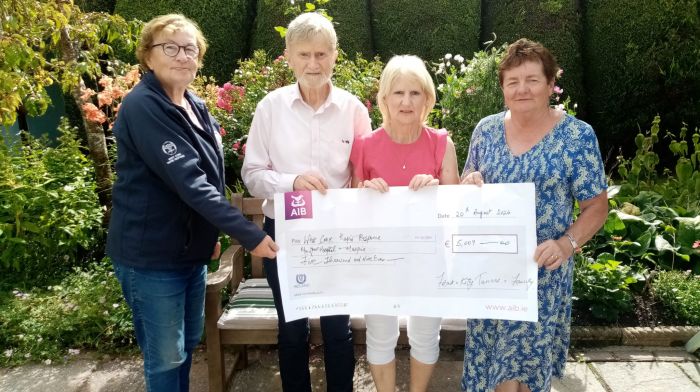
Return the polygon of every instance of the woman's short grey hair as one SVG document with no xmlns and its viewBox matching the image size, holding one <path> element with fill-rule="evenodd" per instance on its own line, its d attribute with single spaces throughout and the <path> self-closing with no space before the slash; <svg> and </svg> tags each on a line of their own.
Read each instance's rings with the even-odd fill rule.
<svg viewBox="0 0 700 392">
<path fill-rule="evenodd" d="M 386 102 L 387 97 L 390 93 L 396 79 L 401 76 L 405 76 L 413 78 L 419 83 L 426 97 L 426 105 L 421 114 L 422 122 L 426 121 L 436 102 L 436 96 L 434 83 L 429 73 L 426 68 L 423 60 L 416 56 L 412 55 L 398 55 L 391 58 L 382 72 L 380 79 L 377 100 L 380 111 L 382 115 L 384 126 L 388 125 L 391 121 L 387 103 Z"/>
<path fill-rule="evenodd" d="M 308 12 L 300 15 L 290 22 L 286 34 L 285 39 L 286 47 L 289 48 L 291 44 L 301 41 L 309 41 L 319 36 L 325 39 L 328 43 L 330 48 L 334 50 L 337 48 L 337 37 L 332 22 L 322 15 L 315 12 Z"/>
</svg>

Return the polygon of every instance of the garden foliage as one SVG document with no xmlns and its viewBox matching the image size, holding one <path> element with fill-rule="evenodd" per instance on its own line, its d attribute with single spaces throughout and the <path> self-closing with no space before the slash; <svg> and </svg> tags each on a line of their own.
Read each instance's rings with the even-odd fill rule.
<svg viewBox="0 0 700 392">
<path fill-rule="evenodd" d="M 632 140 L 637 130 L 650 123 L 656 114 L 660 114 L 671 128 L 679 129 L 683 120 L 692 128 L 700 125 L 700 30 L 700 6 L 698 0 L 588 0 L 586 4 L 583 42 L 584 46 L 583 58 L 586 65 L 586 85 L 589 107 L 587 119 L 595 128 L 603 146 L 603 156 L 607 156 L 607 151 L 618 146 L 634 146 Z"/>
<path fill-rule="evenodd" d="M 102 352 L 111 352 L 134 349 L 135 343 L 131 314 L 122 294 L 118 281 L 114 276 L 109 261 L 94 262 L 88 267 L 73 270 L 61 281 L 50 286 L 37 287 L 27 291 L 19 289 L 0 293 L 0 348 L 0 365 L 14 365 L 29 361 L 43 361 L 48 364 L 54 361 L 62 361 L 73 354 L 79 353 L 81 349 L 98 350 Z"/>
<path fill-rule="evenodd" d="M 575 98 L 577 103 L 585 103 L 583 84 L 582 58 L 580 53 L 581 45 L 581 29 L 582 31 L 580 1 L 572 0 L 513 0 L 509 1 L 497 0 L 484 0 L 482 4 L 482 16 L 481 43 L 495 39 L 495 43 L 499 45 L 506 42 L 513 42 L 522 37 L 541 42 L 545 46 L 554 54 L 560 66 L 566 70 L 566 78 L 561 82 L 561 86 L 568 95 Z"/>
<path fill-rule="evenodd" d="M 371 4 L 372 32 L 375 52 L 385 61 L 394 55 L 414 54 L 427 61 L 436 61 L 446 53 L 460 53 L 469 59 L 479 48 L 479 35 L 481 20 L 481 0 L 436 0 L 427 5 L 425 1 L 385 0 L 372 0 Z"/>
<path fill-rule="evenodd" d="M 684 272 L 678 271 L 661 271 L 655 279 L 654 290 L 654 295 L 664 306 L 668 311 L 671 318 L 676 320 L 681 325 L 685 324 L 697 326 L 700 325 L 700 275 L 694 275 L 688 271 Z"/>
<path fill-rule="evenodd" d="M 255 10 L 253 0 L 215 0 L 184 2 L 176 0 L 154 0 L 150 1 L 130 0 L 117 0 L 115 8 L 115 12 L 127 19 L 137 19 L 146 22 L 156 16 L 169 13 L 181 13 L 197 22 L 209 44 L 204 60 L 203 74 L 213 76 L 218 80 L 228 80 L 231 76 L 237 61 L 247 56 L 249 51 L 248 42 Z M 135 62 L 133 55 L 123 59 L 129 62 Z"/>
<path fill-rule="evenodd" d="M 113 13 L 116 4 L 116 0 L 75 0 L 74 4 L 78 6 L 82 11 L 87 12 L 98 12 Z"/>
<path fill-rule="evenodd" d="M 64 121 L 61 127 L 58 147 L 51 147 L 47 140 L 36 140 L 25 134 L 26 144 L 17 143 L 9 148 L 0 136 L 0 275 L 31 285 L 54 278 L 78 263 L 88 254 L 99 251 L 103 237 L 101 226 L 102 213 L 95 189 L 94 171 L 91 162 L 85 156 L 76 138 L 75 130 L 68 127 Z"/>
</svg>

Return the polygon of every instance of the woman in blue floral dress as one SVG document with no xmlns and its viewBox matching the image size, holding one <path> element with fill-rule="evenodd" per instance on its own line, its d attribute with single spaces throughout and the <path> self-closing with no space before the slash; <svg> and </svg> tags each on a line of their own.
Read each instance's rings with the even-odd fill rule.
<svg viewBox="0 0 700 392">
<path fill-rule="evenodd" d="M 552 376 L 562 377 L 570 339 L 570 322 L 574 251 L 595 234 L 605 221 L 607 214 L 606 178 L 595 133 L 589 125 L 549 105 L 558 68 L 555 59 L 541 44 L 521 38 L 509 47 L 499 67 L 499 79 L 508 111 L 483 118 L 473 132 L 462 183 L 467 184 L 533 182 L 536 188 L 537 246 L 533 258 L 538 265 L 538 323 L 501 320 L 469 320 L 465 345 L 464 370 L 461 386 L 463 390 L 471 392 L 493 391 L 502 392 L 545 392 L 550 390 Z M 574 199 L 579 201 L 580 215 L 572 224 Z"/>
</svg>

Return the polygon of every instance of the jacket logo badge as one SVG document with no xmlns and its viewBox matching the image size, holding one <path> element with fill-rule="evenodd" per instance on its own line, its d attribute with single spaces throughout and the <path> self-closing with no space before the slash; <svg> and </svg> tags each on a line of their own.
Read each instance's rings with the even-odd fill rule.
<svg viewBox="0 0 700 392">
<path fill-rule="evenodd" d="M 175 144 L 171 141 L 165 141 L 162 145 L 162 151 L 167 155 L 171 156 L 177 153 L 177 148 Z"/>
<path fill-rule="evenodd" d="M 284 194 L 285 206 L 285 220 L 298 219 L 310 219 L 313 217 L 312 202 L 312 196 L 311 191 L 296 191 L 292 192 L 287 192 Z"/>
</svg>

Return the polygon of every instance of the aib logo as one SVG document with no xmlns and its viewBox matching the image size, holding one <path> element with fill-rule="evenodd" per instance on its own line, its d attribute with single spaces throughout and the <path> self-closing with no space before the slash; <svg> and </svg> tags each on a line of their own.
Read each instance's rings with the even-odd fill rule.
<svg viewBox="0 0 700 392">
<path fill-rule="evenodd" d="M 302 273 L 296 275 L 296 282 L 301 285 L 305 283 L 307 278 L 306 274 Z"/>
<path fill-rule="evenodd" d="M 296 191 L 285 193 L 285 220 L 308 218 L 313 218 L 312 203 L 312 198 L 311 191 Z"/>
</svg>

